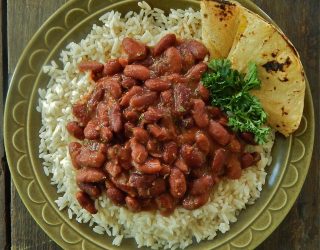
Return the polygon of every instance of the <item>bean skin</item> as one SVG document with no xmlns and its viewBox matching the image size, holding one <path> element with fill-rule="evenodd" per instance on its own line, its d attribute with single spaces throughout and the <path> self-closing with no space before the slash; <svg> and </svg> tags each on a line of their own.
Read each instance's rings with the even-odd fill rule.
<svg viewBox="0 0 320 250">
<path fill-rule="evenodd" d="M 159 92 L 164 91 L 170 89 L 171 85 L 171 83 L 167 81 L 165 81 L 159 78 L 155 78 L 151 79 L 147 79 L 149 80 L 145 81 L 145 85 L 149 90 L 153 91 L 157 91 Z"/>
<path fill-rule="evenodd" d="M 239 179 L 241 176 L 242 169 L 241 168 L 241 164 L 239 160 L 236 155 L 232 155 L 229 160 L 228 164 L 227 165 L 227 174 L 228 178 L 233 179 Z"/>
<path fill-rule="evenodd" d="M 235 137 L 233 137 L 227 147 L 231 152 L 236 153 L 240 153 L 242 149 L 242 146 L 238 139 Z"/>
<path fill-rule="evenodd" d="M 102 141 L 106 143 L 110 141 L 112 139 L 113 135 L 111 130 L 107 127 L 102 127 L 100 130 L 100 137 Z"/>
<path fill-rule="evenodd" d="M 136 95 L 138 95 L 142 94 L 143 90 L 141 87 L 137 86 L 133 86 L 129 91 L 122 96 L 120 103 L 121 106 L 128 106 L 132 97 Z"/>
<path fill-rule="evenodd" d="M 150 71 L 148 68 L 141 65 L 127 65 L 124 70 L 124 75 L 128 77 L 131 77 L 135 79 L 145 81 L 150 78 Z"/>
<path fill-rule="evenodd" d="M 78 187 L 84 192 L 88 194 L 91 198 L 93 198 L 97 199 L 101 194 L 101 190 L 97 185 L 89 183 L 84 183 L 80 182 L 76 184 L 78 185 Z"/>
<path fill-rule="evenodd" d="M 104 93 L 104 89 L 100 88 L 95 88 L 92 94 L 91 94 L 89 99 L 87 105 L 89 111 L 94 111 L 96 108 L 99 102 L 103 99 Z"/>
<path fill-rule="evenodd" d="M 170 105 L 172 104 L 174 100 L 173 99 L 173 92 L 170 88 L 170 90 L 168 90 L 161 92 L 161 99 L 164 104 Z"/>
<path fill-rule="evenodd" d="M 174 164 L 175 167 L 179 169 L 185 174 L 189 174 L 190 171 L 188 166 L 184 161 L 183 159 L 178 159 Z"/>
<path fill-rule="evenodd" d="M 210 94 L 209 90 L 200 83 L 199 82 L 198 89 L 197 87 L 196 92 L 199 96 L 204 102 L 208 102 L 209 100 Z"/>
<path fill-rule="evenodd" d="M 81 167 L 78 163 L 77 158 L 81 151 L 81 149 L 82 145 L 80 143 L 76 142 L 71 142 L 68 146 L 69 152 L 73 167 L 76 169 L 80 169 Z"/>
<path fill-rule="evenodd" d="M 122 65 L 120 64 L 118 59 L 112 59 L 108 61 L 104 64 L 103 73 L 103 75 L 108 76 L 116 74 L 121 72 L 122 70 Z"/>
<path fill-rule="evenodd" d="M 161 38 L 160 40 L 155 46 L 153 50 L 153 54 L 154 56 L 158 56 L 164 52 L 164 51 L 170 47 L 175 45 L 176 41 L 176 37 L 175 34 L 168 34 Z"/>
<path fill-rule="evenodd" d="M 134 161 L 139 164 L 143 164 L 146 160 L 148 156 L 148 153 L 144 145 L 141 144 L 134 140 L 131 143 L 131 149 L 132 151 L 131 156 Z"/>
<path fill-rule="evenodd" d="M 191 106 L 190 98 L 191 96 L 191 92 L 190 88 L 189 88 L 183 84 L 178 84 L 174 85 L 174 110 L 178 115 L 182 115 L 189 111 L 189 110 Z"/>
<path fill-rule="evenodd" d="M 178 199 L 183 197 L 187 189 L 186 179 L 184 175 L 181 170 L 177 168 L 173 168 L 170 173 L 169 178 L 170 192 L 173 197 Z"/>
<path fill-rule="evenodd" d="M 114 188 L 108 188 L 106 192 L 107 197 L 115 204 L 118 205 L 123 205 L 125 202 L 125 197 L 124 193 L 119 190 L 120 189 Z"/>
<path fill-rule="evenodd" d="M 88 71 L 92 71 L 96 73 L 97 72 L 101 72 L 103 70 L 104 66 L 104 65 L 96 61 L 83 61 L 79 63 L 78 67 L 81 72 Z"/>
<path fill-rule="evenodd" d="M 137 60 L 141 60 L 147 57 L 147 49 L 146 45 L 132 38 L 129 38 L 127 37 L 123 39 L 122 44 L 122 49 L 125 54 L 127 54 L 129 62 L 132 62 Z"/>
<path fill-rule="evenodd" d="M 195 82 L 199 82 L 203 73 L 206 72 L 208 67 L 206 63 L 201 62 L 201 63 L 195 65 L 191 68 L 190 68 L 186 74 L 186 76 L 190 81 Z"/>
<path fill-rule="evenodd" d="M 123 172 L 121 174 L 116 177 L 112 177 L 111 180 L 112 182 L 117 188 L 133 197 L 135 197 L 137 196 L 137 192 L 136 189 L 129 185 L 129 177 L 127 173 Z"/>
<path fill-rule="evenodd" d="M 212 164 L 212 170 L 214 174 L 218 174 L 219 175 L 222 171 L 227 159 L 227 153 L 225 149 L 221 148 L 219 150 L 218 148 L 215 152 L 214 158 Z"/>
<path fill-rule="evenodd" d="M 252 133 L 248 132 L 244 132 L 240 134 L 240 137 L 246 142 L 250 144 L 254 145 L 256 144 L 254 139 L 254 135 Z"/>
<path fill-rule="evenodd" d="M 147 174 L 155 174 L 160 172 L 162 168 L 160 161 L 157 159 L 151 159 L 147 161 L 146 160 L 145 164 L 138 166 L 137 169 L 139 171 L 142 173 Z"/>
<path fill-rule="evenodd" d="M 103 144 L 99 144 L 99 146 L 97 150 L 91 150 L 90 148 L 86 147 L 82 147 L 81 150 L 80 154 L 78 155 L 77 160 L 78 163 L 81 167 L 98 168 L 102 167 L 106 159 L 106 156 L 104 151 L 106 146 Z"/>
<path fill-rule="evenodd" d="M 137 109 L 142 109 L 151 105 L 156 101 L 157 97 L 157 93 L 155 92 L 147 92 L 141 95 L 136 95 L 131 98 L 130 103 L 130 107 Z"/>
<path fill-rule="evenodd" d="M 66 127 L 68 132 L 74 137 L 80 140 L 83 140 L 85 138 L 84 135 L 84 131 L 83 133 L 84 128 L 81 126 L 80 126 L 78 122 L 74 121 L 70 122 L 69 122 Z"/>
<path fill-rule="evenodd" d="M 196 147 L 194 147 L 186 144 L 182 146 L 181 151 L 181 155 L 185 162 L 191 167 L 199 168 L 203 166 L 206 160 L 205 155 Z"/>
<path fill-rule="evenodd" d="M 214 183 L 213 179 L 211 176 L 207 175 L 205 175 L 191 182 L 189 188 L 189 193 L 192 195 L 199 195 L 207 193 L 209 193 Z"/>
<path fill-rule="evenodd" d="M 79 203 L 81 207 L 88 211 L 88 212 L 92 214 L 96 214 L 97 213 L 97 209 L 95 207 L 94 202 L 89 196 L 89 195 L 82 191 L 80 191 L 76 193 L 76 198 Z"/>
<path fill-rule="evenodd" d="M 209 123 L 209 119 L 207 113 L 206 114 L 205 103 L 200 99 L 195 99 L 192 113 L 193 114 L 193 118 L 196 124 L 199 128 L 205 128 L 207 127 Z"/>
<path fill-rule="evenodd" d="M 162 110 L 157 108 L 151 107 L 150 106 L 146 112 L 144 112 L 143 117 L 145 122 L 150 123 L 154 123 L 156 122 L 164 116 L 162 115 L 164 115 Z"/>
<path fill-rule="evenodd" d="M 170 73 L 180 73 L 182 69 L 182 60 L 179 50 L 174 47 L 169 47 L 164 53 L 165 59 L 166 57 L 167 68 L 167 72 Z"/>
<path fill-rule="evenodd" d="M 110 127 L 112 131 L 114 131 L 116 133 L 120 132 L 122 130 L 123 124 L 122 125 L 121 111 L 120 107 L 118 103 L 116 103 L 110 108 L 109 115 Z"/>
<path fill-rule="evenodd" d="M 211 120 L 210 122 L 209 129 L 208 131 L 211 137 L 218 143 L 223 146 L 225 146 L 230 142 L 231 138 L 231 136 L 227 130 L 219 123 L 215 121 Z"/>
<path fill-rule="evenodd" d="M 100 125 L 103 126 L 108 126 L 109 124 L 108 112 L 109 108 L 107 104 L 104 102 L 100 102 L 97 107 L 96 112 L 96 116 L 99 121 Z"/>
<path fill-rule="evenodd" d="M 86 139 L 92 140 L 99 139 L 100 135 L 99 129 L 100 130 L 98 122 L 98 120 L 94 119 L 90 121 L 89 121 L 85 128 L 84 129 L 84 135 Z"/>
<path fill-rule="evenodd" d="M 86 183 L 95 183 L 104 181 L 106 179 L 106 175 L 105 174 L 101 169 L 89 168 L 84 168 L 77 171 L 76 178 L 77 183 L 81 183 L 79 182 Z"/>
<path fill-rule="evenodd" d="M 126 196 L 125 201 L 126 205 L 129 210 L 133 212 L 137 212 L 141 211 L 141 206 L 139 202 L 136 198 L 128 196 Z"/>
<path fill-rule="evenodd" d="M 90 116 L 88 111 L 87 104 L 85 103 L 77 103 L 73 105 L 72 110 L 73 115 L 77 118 L 78 121 L 80 126 L 85 126 L 88 122 L 90 120 Z"/>
<path fill-rule="evenodd" d="M 164 144 L 163 159 L 164 162 L 168 164 L 170 164 L 174 162 L 176 160 L 178 152 L 178 146 L 175 142 L 171 141 Z"/>
<path fill-rule="evenodd" d="M 195 58 L 197 60 L 202 61 L 205 57 L 209 53 L 207 48 L 200 42 L 195 40 L 190 40 L 186 42 L 186 46 L 191 52 Z"/>
<path fill-rule="evenodd" d="M 155 199 L 157 206 L 160 211 L 161 215 L 166 216 L 170 215 L 174 211 L 175 207 L 174 199 L 173 198 L 170 194 L 166 193 L 159 196 Z"/>
<path fill-rule="evenodd" d="M 146 144 L 148 142 L 149 138 L 149 136 L 147 131 L 141 128 L 137 127 L 136 126 L 133 130 L 133 136 L 137 142 L 138 141 L 139 143 Z"/>
<path fill-rule="evenodd" d="M 119 175 L 122 171 L 121 167 L 116 163 L 114 162 L 107 162 L 104 168 L 105 172 L 109 174 L 111 177 L 115 177 Z"/>
<path fill-rule="evenodd" d="M 197 132 L 195 137 L 196 141 L 196 143 L 199 149 L 206 154 L 208 154 L 210 150 L 210 142 L 208 138 L 204 133 L 199 131 L 200 132 Z"/>
<path fill-rule="evenodd" d="M 129 89 L 138 84 L 138 81 L 136 79 L 122 75 L 122 79 L 121 84 L 123 88 L 128 89 Z"/>
<path fill-rule="evenodd" d="M 169 139 L 169 134 L 166 128 L 161 127 L 155 124 L 152 124 L 148 125 L 148 130 L 150 134 L 158 140 L 161 141 L 165 141 Z"/>
<path fill-rule="evenodd" d="M 100 85 L 104 87 L 103 88 L 107 89 L 107 93 L 108 93 L 113 97 L 116 99 L 118 99 L 121 97 L 122 93 L 121 84 L 120 86 L 120 81 L 109 77 L 104 77 L 98 80 L 97 84 L 102 84 Z"/>
<path fill-rule="evenodd" d="M 134 123 L 134 122 L 138 121 L 138 120 L 140 116 L 140 114 L 136 111 L 130 108 L 127 108 L 129 109 L 125 109 L 123 112 L 123 115 L 126 120 Z"/>
<path fill-rule="evenodd" d="M 208 202 L 209 198 L 209 193 L 204 194 L 195 196 L 190 195 L 183 199 L 182 204 L 183 207 L 188 210 L 193 210 L 199 208 Z"/>
</svg>

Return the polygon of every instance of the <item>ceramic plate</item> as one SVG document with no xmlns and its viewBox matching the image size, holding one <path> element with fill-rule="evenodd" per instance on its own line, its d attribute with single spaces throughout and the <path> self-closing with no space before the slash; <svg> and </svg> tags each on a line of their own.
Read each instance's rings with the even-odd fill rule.
<svg viewBox="0 0 320 250">
<path fill-rule="evenodd" d="M 45 88 L 49 80 L 48 76 L 43 73 L 41 68 L 53 59 L 57 60 L 60 51 L 71 41 L 79 42 L 90 30 L 94 23 L 99 23 L 98 18 L 104 13 L 111 10 L 117 10 L 124 13 L 130 10 L 138 10 L 137 1 L 95 0 L 73 0 L 65 4 L 48 19 L 30 41 L 18 63 L 8 93 L 5 111 L 5 125 L 4 129 L 6 153 L 12 177 L 21 198 L 33 217 L 45 232 L 64 249 L 119 249 L 111 244 L 112 238 L 102 235 L 95 234 L 87 224 L 79 224 L 74 220 L 69 220 L 66 211 L 60 211 L 54 202 L 58 197 L 54 186 L 49 185 L 49 177 L 45 176 L 38 154 L 38 146 L 40 142 L 38 132 L 41 126 L 40 114 L 36 110 L 38 99 L 38 88 Z M 267 238 L 285 217 L 295 201 L 301 189 L 309 168 L 312 153 L 314 137 L 314 116 L 313 105 L 309 85 L 307 86 L 304 115 L 299 130 L 293 135 L 286 139 L 278 134 L 272 153 L 273 161 L 271 166 L 267 168 L 268 176 L 260 197 L 255 204 L 240 213 L 238 221 L 231 226 L 231 230 L 225 234 L 219 234 L 213 241 L 204 241 L 199 244 L 195 243 L 187 249 L 250 249 L 254 248 Z M 175 1 L 165 0 L 152 0 L 147 1 L 151 6 L 167 10 L 171 8 L 183 8 L 192 7 L 199 10 L 199 2 L 190 0 L 179 0 Z M 271 22 L 270 18 L 254 4 L 247 0 L 238 0 L 242 4 Z M 136 246 L 134 240 L 125 240 L 120 249 L 134 249 Z"/>
</svg>

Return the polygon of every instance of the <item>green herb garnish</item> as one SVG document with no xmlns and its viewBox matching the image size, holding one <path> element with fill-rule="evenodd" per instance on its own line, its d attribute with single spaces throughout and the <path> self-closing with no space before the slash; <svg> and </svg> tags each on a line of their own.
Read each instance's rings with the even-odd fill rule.
<svg viewBox="0 0 320 250">
<path fill-rule="evenodd" d="M 228 126 L 233 130 L 237 132 L 252 132 L 255 136 L 255 141 L 260 144 L 264 143 L 270 131 L 270 127 L 263 127 L 267 119 L 267 115 L 263 109 L 260 101 L 249 93 L 249 90 L 259 88 L 261 84 L 261 82 L 258 77 L 257 67 L 255 63 L 250 62 L 249 65 L 247 75 L 243 74 L 236 70 L 232 69 L 230 60 L 226 59 L 213 59 L 208 65 L 209 70 L 202 75 L 202 84 L 209 89 L 211 97 L 211 102 L 213 106 L 219 107 L 228 114 L 229 118 Z"/>
</svg>

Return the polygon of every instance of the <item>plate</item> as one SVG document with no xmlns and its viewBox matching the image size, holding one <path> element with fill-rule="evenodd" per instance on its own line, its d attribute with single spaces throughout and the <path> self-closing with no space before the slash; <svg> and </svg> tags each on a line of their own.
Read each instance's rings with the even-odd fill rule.
<svg viewBox="0 0 320 250">
<path fill-rule="evenodd" d="M 60 212 L 54 202 L 58 197 L 55 186 L 49 185 L 50 179 L 45 176 L 38 154 L 39 139 L 38 132 L 41 126 L 41 116 L 36 110 L 38 98 L 38 88 L 45 88 L 50 78 L 42 72 L 41 68 L 52 60 L 57 60 L 60 51 L 71 41 L 80 41 L 90 30 L 93 24 L 98 22 L 98 18 L 104 13 L 111 10 L 115 10 L 125 13 L 129 10 L 138 10 L 137 1 L 129 0 L 74 0 L 66 3 L 47 20 L 31 40 L 25 49 L 16 67 L 6 101 L 4 130 L 7 158 L 13 180 L 23 202 L 33 217 L 43 230 L 58 244 L 64 249 L 120 249 L 111 244 L 113 239 L 104 235 L 99 235 L 93 232 L 87 224 L 80 224 L 73 220 L 69 220 L 66 210 Z M 304 113 L 301 124 L 297 132 L 288 138 L 277 135 L 272 154 L 273 162 L 271 166 L 267 168 L 268 175 L 260 197 L 254 205 L 241 212 L 236 223 L 232 224 L 230 231 L 224 234 L 220 234 L 213 240 L 193 244 L 187 249 L 253 249 L 269 236 L 285 217 L 295 201 L 301 189 L 307 174 L 312 154 L 314 139 L 314 113 L 309 84 L 307 84 Z M 199 2 L 194 0 L 179 0 L 175 1 L 165 0 L 148 0 L 151 6 L 163 9 L 192 7 L 199 10 Z M 267 20 L 273 22 L 270 18 L 254 4 L 248 0 L 238 0 L 241 4 L 262 16 Z M 136 248 L 135 240 L 124 240 L 121 249 L 132 249 Z"/>
</svg>

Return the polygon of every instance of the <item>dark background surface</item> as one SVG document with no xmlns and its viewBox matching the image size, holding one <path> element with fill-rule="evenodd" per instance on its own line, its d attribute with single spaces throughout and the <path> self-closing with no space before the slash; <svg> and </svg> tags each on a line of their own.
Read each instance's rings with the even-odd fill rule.
<svg viewBox="0 0 320 250">
<path fill-rule="evenodd" d="M 319 146 L 319 115 L 320 77 L 319 71 L 320 33 L 320 0 L 255 0 L 254 2 L 264 10 L 284 31 L 299 51 L 309 80 L 314 102 L 316 121 L 316 134 L 313 158 L 308 176 L 298 199 L 285 219 L 269 238 L 257 248 L 261 250 L 276 249 L 313 249 L 320 249 L 320 196 L 319 165 L 320 161 Z M 1 15 L 0 22 L 1 27 L 0 54 L 0 86 L 3 90 L 3 98 L 5 99 L 6 92 L 17 61 L 28 41 L 44 21 L 67 0 L 2 0 L 0 4 Z M 10 178 L 10 174 L 5 159 L 1 132 L 0 136 L 1 142 L 0 154 L 2 159 L 0 169 L 0 249 L 60 249 L 41 229 L 32 218 L 21 201 L 17 192 Z M 0 131 L 2 131 L 3 107 L 3 102 L 0 102 Z"/>
</svg>

